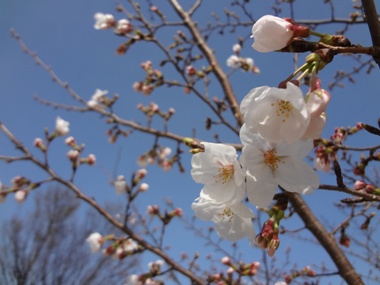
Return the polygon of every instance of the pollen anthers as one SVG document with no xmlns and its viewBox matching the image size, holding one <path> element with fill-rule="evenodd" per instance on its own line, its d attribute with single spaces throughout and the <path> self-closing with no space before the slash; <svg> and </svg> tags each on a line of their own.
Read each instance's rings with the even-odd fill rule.
<svg viewBox="0 0 380 285">
<path fill-rule="evenodd" d="M 273 148 L 272 149 L 265 152 L 264 155 L 264 162 L 273 170 L 277 169 L 278 167 L 278 163 L 282 162 L 279 156 L 277 156 L 276 150 L 277 149 Z"/>
<path fill-rule="evenodd" d="M 234 216 L 234 212 L 229 208 L 225 208 L 220 214 L 219 212 L 219 217 L 220 215 L 222 219 L 228 219 L 229 222 L 231 222 Z"/>
<path fill-rule="evenodd" d="M 229 164 L 227 165 L 222 165 L 222 166 L 218 168 L 218 172 L 217 174 L 213 176 L 215 180 L 216 184 L 217 183 L 221 182 L 223 184 L 227 183 L 233 175 L 234 173 L 234 168 L 233 164 Z"/>
<path fill-rule="evenodd" d="M 278 117 L 282 116 L 286 116 L 285 117 L 282 121 L 283 123 L 287 121 L 285 120 L 288 119 L 294 107 L 289 101 L 282 100 L 278 100 L 280 101 L 277 101 L 277 108 L 276 113 Z M 276 104 L 272 102 L 271 106 L 275 108 Z"/>
</svg>

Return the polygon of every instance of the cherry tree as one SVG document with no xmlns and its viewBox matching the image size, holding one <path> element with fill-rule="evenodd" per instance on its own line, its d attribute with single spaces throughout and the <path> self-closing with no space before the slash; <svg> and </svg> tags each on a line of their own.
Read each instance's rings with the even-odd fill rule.
<svg viewBox="0 0 380 285">
<path fill-rule="evenodd" d="M 121 284 L 307 284 L 317 284 L 326 280 L 350 284 L 368 284 L 378 281 L 377 209 L 380 197 L 377 163 L 380 159 L 378 137 L 380 130 L 367 114 L 372 106 L 353 106 L 354 98 L 363 94 L 344 97 L 335 94 L 352 94 L 354 89 L 367 92 L 366 83 L 376 85 L 375 75 L 380 64 L 380 24 L 374 0 L 353 1 L 345 4 L 326 1 L 315 5 L 328 14 L 328 18 L 316 17 L 303 1 L 275 1 L 271 4 L 245 0 L 220 1 L 224 7 L 214 7 L 205 1 L 129 1 L 117 4 L 116 10 L 95 12 L 91 26 L 107 44 L 116 43 L 109 51 L 125 63 L 140 64 L 130 69 L 129 87 L 124 84 L 115 94 L 93 82 L 93 94 L 80 94 L 45 62 L 13 28 L 10 33 L 22 49 L 63 91 L 67 98 L 59 99 L 37 95 L 33 98 L 45 108 L 57 110 L 55 121 L 47 122 L 33 138 L 33 142 L 22 140 L 3 118 L 0 124 L 3 139 L 8 146 L 1 150 L 0 160 L 8 166 L 26 164 L 25 172 L 13 167 L 14 177 L 8 181 L 2 179 L 0 201 L 7 203 L 12 196 L 20 203 L 27 203 L 29 195 L 51 183 L 59 184 L 75 194 L 83 203 L 95 209 L 116 231 L 101 232 L 95 227 L 82 244 L 95 253 L 127 262 L 137 257 L 144 262 L 126 278 L 120 275 Z M 96 148 L 95 127 L 105 131 L 110 150 L 121 146 L 128 149 L 128 170 L 117 168 L 111 180 L 112 196 L 124 205 L 118 214 L 112 213 L 96 198 L 98 190 L 86 183 L 99 180 L 94 169 L 100 163 L 99 154 L 108 151 Z M 184 187 L 194 190 L 186 208 L 178 206 Z M 92 125 L 80 127 L 80 117 L 92 118 Z M 163 203 L 161 197 L 170 186 L 176 188 Z M 82 141 L 81 129 L 90 129 L 88 141 Z M 376 105 L 376 94 L 366 94 L 370 105 Z M 334 119 L 338 117 L 347 120 L 342 128 Z M 360 121 L 351 121 L 350 112 L 359 115 Z M 131 112 L 131 102 L 137 101 L 137 111 Z M 372 43 L 368 46 L 357 42 L 364 38 Z M 34 178 L 29 169 L 38 169 L 39 173 Z M 119 151 L 115 166 L 123 157 Z M 349 111 L 342 108 L 344 104 L 351 104 Z M 304 257 L 312 251 L 316 256 Z"/>
</svg>

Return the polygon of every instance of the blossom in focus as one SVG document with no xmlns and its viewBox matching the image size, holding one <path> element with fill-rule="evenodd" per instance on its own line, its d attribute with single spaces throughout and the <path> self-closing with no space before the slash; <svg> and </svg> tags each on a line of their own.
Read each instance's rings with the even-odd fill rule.
<svg viewBox="0 0 380 285">
<path fill-rule="evenodd" d="M 63 136 L 68 134 L 69 132 L 69 125 L 70 123 L 66 121 L 59 117 L 56 118 L 55 134 L 59 136 Z"/>
<path fill-rule="evenodd" d="M 213 221 L 216 225 L 216 230 L 220 237 L 225 238 L 231 241 L 235 241 L 241 239 L 245 236 L 247 236 L 250 242 L 251 246 L 253 246 L 255 241 L 255 234 L 251 218 L 252 219 L 254 216 L 251 210 L 244 204 L 240 201 L 234 200 L 225 203 L 216 201 L 217 200 L 205 199 L 199 196 L 192 204 L 192 208 L 195 212 L 196 216 L 201 219 L 207 221 Z"/>
<path fill-rule="evenodd" d="M 247 184 L 247 194 L 251 203 L 259 207 L 266 207 L 272 200 L 278 185 L 290 192 L 296 192 L 302 194 L 308 194 L 319 187 L 319 178 L 315 171 L 303 160 L 313 147 L 312 140 L 304 141 L 300 140 L 292 144 L 284 143 L 270 143 L 257 134 L 251 134 L 243 124 L 240 133 L 240 137 L 244 146 L 240 160 L 245 171 Z"/>
<path fill-rule="evenodd" d="M 114 26 L 115 25 L 115 21 L 114 16 L 110 14 L 96 13 L 94 16 L 95 21 L 94 28 L 98 30 L 106 30 Z"/>
<path fill-rule="evenodd" d="M 102 102 L 102 98 L 109 93 L 108 92 L 107 90 L 96 89 L 95 93 L 93 94 L 91 98 L 87 103 L 88 106 L 92 108 L 102 108 L 103 106 L 98 103 L 100 103 Z"/>
<path fill-rule="evenodd" d="M 205 151 L 193 155 L 191 162 L 192 166 L 191 174 L 195 182 L 204 184 L 204 187 L 201 191 L 200 197 L 208 199 L 213 199 L 220 202 L 228 201 L 237 196 L 241 199 L 243 198 L 245 191 L 244 174 L 237 157 L 236 149 L 234 147 L 221 144 L 202 142 L 205 148 Z"/>
<path fill-rule="evenodd" d="M 101 234 L 97 232 L 93 232 L 95 233 L 90 234 L 86 240 L 90 247 L 91 251 L 91 252 L 95 253 L 99 251 L 103 243 L 103 238 Z"/>
<path fill-rule="evenodd" d="M 288 143 L 293 143 L 303 137 L 309 124 L 310 118 L 303 96 L 301 89 L 291 82 L 287 82 L 286 89 L 264 86 L 252 89 L 243 99 L 240 106 L 240 110 L 244 116 L 246 127 L 251 133 L 259 133 L 262 137 L 270 142 L 277 143 L 284 141 Z"/>
<path fill-rule="evenodd" d="M 254 42 L 252 48 L 260 52 L 270 52 L 282 49 L 282 48 L 286 47 L 295 36 L 308 37 L 311 31 L 306 27 L 297 25 L 289 19 L 285 19 L 277 17 L 270 15 L 265 15 L 256 21 L 252 28 L 252 37 L 254 38 Z"/>
</svg>

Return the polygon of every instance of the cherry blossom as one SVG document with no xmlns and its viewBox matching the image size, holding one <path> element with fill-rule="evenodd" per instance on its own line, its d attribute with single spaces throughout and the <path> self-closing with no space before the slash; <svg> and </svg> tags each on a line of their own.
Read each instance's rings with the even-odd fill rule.
<svg viewBox="0 0 380 285">
<path fill-rule="evenodd" d="M 113 184 L 114 184 L 115 190 L 117 194 L 122 194 L 126 192 L 127 187 L 127 183 L 124 176 L 123 175 L 119 175 L 116 180 Z"/>
<path fill-rule="evenodd" d="M 247 189 L 247 194 L 251 203 L 259 207 L 266 207 L 271 201 L 276 191 L 278 185 L 290 192 L 297 192 L 301 194 L 308 194 L 319 187 L 319 178 L 315 171 L 303 160 L 313 147 L 312 140 L 304 141 L 300 140 L 292 144 L 284 143 L 270 143 L 264 139 L 258 134 L 253 134 L 248 131 L 244 124 L 240 132 L 241 141 L 244 145 L 241 157 L 241 162 L 243 167 L 246 171 Z"/>
<path fill-rule="evenodd" d="M 310 116 L 307 110 L 301 89 L 293 83 L 287 82 L 286 89 L 264 86 L 258 87 L 251 90 L 243 99 L 240 106 L 241 111 L 244 115 L 246 127 L 252 133 L 259 133 L 265 139 L 271 142 L 276 143 L 284 141 L 288 143 L 293 143 L 301 138 L 305 133 L 310 121 Z"/>
<path fill-rule="evenodd" d="M 27 190 L 20 190 L 16 192 L 14 196 L 15 200 L 19 203 L 23 203 L 25 200 L 27 196 L 28 192 Z"/>
<path fill-rule="evenodd" d="M 93 232 L 95 233 L 90 234 L 88 238 L 86 240 L 88 243 L 92 252 L 95 253 L 99 251 L 103 242 L 103 238 L 101 234 L 97 232 Z"/>
<path fill-rule="evenodd" d="M 66 121 L 59 117 L 56 118 L 55 134 L 59 136 L 64 136 L 68 134 L 69 132 L 69 125 L 70 123 Z"/>
<path fill-rule="evenodd" d="M 240 67 L 240 58 L 236 55 L 231 55 L 226 61 L 226 63 L 228 67 L 236 69 Z"/>
<path fill-rule="evenodd" d="M 233 200 L 229 202 L 219 202 L 215 200 L 198 197 L 192 204 L 192 208 L 195 212 L 196 216 L 201 219 L 207 221 L 213 221 L 216 225 L 216 230 L 220 237 L 224 238 L 231 241 L 235 241 L 241 239 L 246 235 L 253 247 L 255 240 L 255 234 L 251 218 L 252 219 L 254 216 L 251 210 L 244 204 L 238 200 Z"/>
<path fill-rule="evenodd" d="M 116 34 L 123 35 L 127 34 L 133 31 L 133 25 L 126 19 L 122 19 L 118 21 L 117 24 L 115 31 Z"/>
<path fill-rule="evenodd" d="M 108 94 L 108 91 L 106 90 L 96 89 L 95 93 L 93 94 L 91 98 L 87 103 L 88 106 L 92 108 L 102 108 L 104 107 L 100 104 L 98 103 L 101 103 L 103 97 Z"/>
<path fill-rule="evenodd" d="M 201 191 L 200 197 L 204 198 L 210 198 L 222 202 L 228 201 L 229 200 L 236 196 L 243 197 L 245 192 L 244 174 L 237 157 L 236 149 L 231 146 L 220 144 L 202 142 L 205 147 L 205 151 L 193 155 L 191 162 L 192 166 L 191 175 L 196 182 L 204 184 L 204 187 Z"/>
<path fill-rule="evenodd" d="M 311 138 L 314 139 L 320 138 L 322 132 L 326 124 L 326 117 L 325 110 L 330 100 L 330 94 L 326 90 L 319 88 L 309 93 L 306 97 L 306 107 L 309 113 L 310 117 L 310 121 L 307 129 L 303 137 L 303 139 Z"/>
<path fill-rule="evenodd" d="M 96 13 L 94 16 L 95 21 L 94 28 L 98 30 L 106 30 L 114 26 L 115 25 L 115 21 L 114 16 L 110 14 Z"/>
<path fill-rule="evenodd" d="M 295 36 L 308 37 L 311 31 L 305 26 L 300 26 L 296 24 L 290 19 L 285 19 L 277 17 L 270 15 L 265 15 L 255 22 L 252 28 L 252 37 L 254 38 L 254 42 L 252 48 L 260 52 L 269 52 L 279 50 L 287 46 L 290 42 Z"/>
</svg>

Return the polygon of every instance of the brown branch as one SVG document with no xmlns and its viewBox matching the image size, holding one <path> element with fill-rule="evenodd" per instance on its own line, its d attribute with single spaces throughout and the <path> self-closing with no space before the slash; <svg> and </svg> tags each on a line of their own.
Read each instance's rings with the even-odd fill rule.
<svg viewBox="0 0 380 285">
<path fill-rule="evenodd" d="M 376 6 L 373 0 L 362 0 L 362 4 L 367 21 L 373 45 L 380 48 L 380 26 L 378 14 L 376 8 Z M 379 66 L 380 68 L 380 56 L 378 55 L 374 55 L 373 58 L 375 61 Z"/>
<path fill-rule="evenodd" d="M 239 108 L 239 104 L 234 93 L 227 76 L 219 65 L 217 60 L 212 50 L 208 46 L 199 31 L 196 25 L 191 19 L 190 15 L 184 11 L 180 5 L 177 0 L 169 0 L 174 9 L 184 22 L 188 28 L 199 48 L 203 53 L 208 61 L 210 65 L 213 69 L 213 71 L 218 80 L 221 85 L 226 100 L 229 104 L 233 114 L 236 119 L 239 126 L 243 125 L 243 118 L 240 112 Z"/>
<path fill-rule="evenodd" d="M 65 186 L 75 193 L 79 199 L 84 201 L 91 206 L 113 225 L 121 230 L 147 250 L 161 257 L 169 265 L 175 270 L 188 277 L 194 284 L 205 285 L 202 279 L 198 277 L 192 272 L 181 266 L 163 251 L 159 248 L 155 247 L 138 235 L 130 228 L 125 226 L 104 209 L 98 203 L 81 192 L 73 182 L 60 177 L 46 164 L 44 164 L 31 154 L 29 150 L 7 129 L 5 125 L 0 122 L 0 129 L 10 140 L 15 146 L 18 149 L 28 157 L 30 161 L 46 172 L 51 178 L 53 180 Z"/>
<path fill-rule="evenodd" d="M 362 191 L 358 191 L 351 189 L 347 187 L 342 187 L 330 185 L 321 184 L 319 187 L 320 190 L 330 190 L 342 192 L 355 196 L 363 198 L 363 201 L 361 202 L 368 201 L 373 201 L 380 202 L 380 197 L 376 195 L 365 193 L 367 192 Z"/>
<path fill-rule="evenodd" d="M 349 285 L 364 285 L 364 284 L 360 277 L 356 272 L 344 253 L 338 245 L 332 235 L 328 233 L 324 227 L 314 215 L 310 209 L 298 193 L 284 192 L 287 196 L 294 207 L 295 210 L 306 226 L 325 249 L 326 250 L 337 267 L 340 275 Z"/>
</svg>

